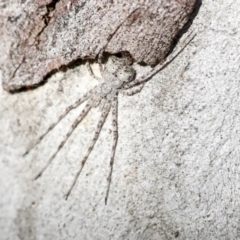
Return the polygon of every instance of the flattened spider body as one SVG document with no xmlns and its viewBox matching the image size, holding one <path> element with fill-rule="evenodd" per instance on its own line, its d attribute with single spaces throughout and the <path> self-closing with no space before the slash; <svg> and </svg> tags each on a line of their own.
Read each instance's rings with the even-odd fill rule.
<svg viewBox="0 0 240 240">
<path fill-rule="evenodd" d="M 99 121 L 93 138 L 90 146 L 82 161 L 79 169 L 69 190 L 66 195 L 66 199 L 67 199 L 76 183 L 77 180 L 98 138 L 104 123 L 111 109 L 112 112 L 112 124 L 113 140 L 111 157 L 110 164 L 110 172 L 108 178 L 108 186 L 105 201 L 106 204 L 110 188 L 115 153 L 117 144 L 118 136 L 117 122 L 118 102 L 118 94 L 120 90 L 122 90 L 124 85 L 129 83 L 135 79 L 136 72 L 127 59 L 123 58 L 118 58 L 114 56 L 110 56 L 106 64 L 104 69 L 101 71 L 104 82 L 98 85 L 88 92 L 81 98 L 67 108 L 65 112 L 60 116 L 56 122 L 52 124 L 44 134 L 39 137 L 34 146 L 33 146 L 23 155 L 26 155 L 32 149 L 55 127 L 69 112 L 77 107 L 87 100 L 87 102 L 84 108 L 77 119 L 73 123 L 69 131 L 54 153 L 49 159 L 46 164 L 35 178 L 36 179 L 40 177 L 50 164 L 58 153 L 77 126 L 84 118 L 92 108 L 96 108 L 101 104 L 102 108 L 101 109 L 102 113 Z"/>
<path fill-rule="evenodd" d="M 141 91 L 144 85 L 151 77 L 164 68 L 177 57 L 195 36 L 195 34 L 187 43 L 171 60 L 167 61 L 162 65 L 158 65 L 145 75 L 135 80 L 136 73 L 129 61 L 125 58 L 118 58 L 114 56 L 110 56 L 104 68 L 100 65 L 101 74 L 104 81 L 89 91 L 74 103 L 67 108 L 60 116 L 57 121 L 50 126 L 45 133 L 40 136 L 36 142 L 30 149 L 26 151 L 24 155 L 28 154 L 65 116 L 72 110 L 79 106 L 84 102 L 88 101 L 78 117 L 74 122 L 63 140 L 39 173 L 35 178 L 36 179 L 40 177 L 50 164 L 76 128 L 92 108 L 98 107 L 101 103 L 101 116 L 99 120 L 91 143 L 83 159 L 70 188 L 66 195 L 66 199 L 67 199 L 76 183 L 79 176 L 98 138 L 102 128 L 110 111 L 112 114 L 112 128 L 113 138 L 110 163 L 110 171 L 107 179 L 108 185 L 105 200 L 105 205 L 107 202 L 111 183 L 114 160 L 118 138 L 118 94 L 119 92 L 125 95 L 130 96 L 135 94 Z"/>
</svg>

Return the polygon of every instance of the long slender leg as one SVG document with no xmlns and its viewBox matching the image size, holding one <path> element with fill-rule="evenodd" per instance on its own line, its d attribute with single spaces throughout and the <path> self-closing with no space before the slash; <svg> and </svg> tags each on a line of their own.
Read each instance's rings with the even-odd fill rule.
<svg viewBox="0 0 240 240">
<path fill-rule="evenodd" d="M 78 171 L 75 176 L 72 184 L 69 190 L 65 196 L 66 201 L 76 183 L 78 178 L 79 177 L 84 166 L 90 154 L 93 149 L 96 142 L 100 134 L 102 128 L 104 124 L 110 110 L 111 106 L 111 102 L 109 101 L 107 102 L 106 102 L 103 108 L 101 116 L 97 126 L 97 128 L 96 130 L 90 146 L 88 149 L 88 150 L 81 163 L 80 169 Z"/>
<path fill-rule="evenodd" d="M 87 69 L 91 77 L 95 78 L 95 76 L 94 75 L 91 67 L 89 61 L 87 61 L 86 64 Z"/>
<path fill-rule="evenodd" d="M 115 156 L 116 149 L 117 145 L 118 137 L 118 99 L 117 99 L 112 102 L 112 119 L 113 137 L 113 142 L 111 155 L 110 164 L 110 170 L 108 178 L 107 177 L 108 185 L 107 190 L 105 198 L 105 204 L 106 206 L 109 194 L 112 177 L 113 168 Z"/>
<path fill-rule="evenodd" d="M 87 68 L 89 72 L 90 76 L 99 81 L 102 81 L 102 79 L 96 76 L 93 71 L 90 65 L 89 61 L 87 61 L 86 64 Z"/>
<path fill-rule="evenodd" d="M 57 149 L 54 153 L 49 159 L 45 165 L 36 177 L 34 178 L 35 180 L 40 177 L 50 164 L 53 160 L 57 154 L 64 145 L 70 136 L 76 128 L 79 123 L 80 123 L 90 110 L 92 105 L 92 101 L 90 100 L 86 105 L 82 111 L 79 116 L 74 122 L 71 127 L 71 128 L 67 134 L 64 139 L 60 144 Z"/>
<path fill-rule="evenodd" d="M 156 67 L 152 68 L 152 70 L 145 75 L 141 76 L 139 79 L 135 79 L 135 80 L 129 83 L 126 83 L 123 87 L 123 89 L 128 89 L 143 83 L 147 82 L 149 80 L 156 74 L 160 71 L 167 67 L 170 63 L 174 61 L 183 51 L 193 39 L 196 35 L 197 34 L 193 35 L 187 43 L 173 56 L 170 55 L 170 58 L 172 59 L 164 61 L 162 64 L 158 64 Z"/>
<path fill-rule="evenodd" d="M 98 60 L 99 68 L 102 78 L 103 76 L 104 69 L 103 66 L 103 51 L 101 51 L 98 56 Z"/>
<path fill-rule="evenodd" d="M 138 85 L 135 87 L 128 89 L 119 91 L 124 95 L 129 96 L 131 96 L 135 94 L 140 92 L 143 88 L 145 84 L 146 83 L 141 83 L 143 84 Z"/>
<path fill-rule="evenodd" d="M 73 104 L 66 108 L 66 109 L 59 117 L 56 122 L 50 125 L 50 126 L 45 133 L 40 136 L 37 140 L 34 145 L 29 148 L 23 155 L 24 156 L 28 154 L 32 149 L 38 145 L 45 136 L 59 123 L 69 112 L 77 107 L 89 98 L 92 94 L 94 90 L 94 87 L 93 89 L 86 93 L 83 97 L 79 99 Z"/>
</svg>

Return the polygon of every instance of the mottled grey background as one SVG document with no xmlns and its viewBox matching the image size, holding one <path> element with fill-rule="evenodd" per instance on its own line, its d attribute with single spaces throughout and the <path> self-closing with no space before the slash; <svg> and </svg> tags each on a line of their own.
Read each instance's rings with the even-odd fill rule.
<svg viewBox="0 0 240 240">
<path fill-rule="evenodd" d="M 111 144 L 110 120 L 108 120 L 103 131 L 69 200 L 65 201 L 63 197 L 70 185 L 91 138 L 99 116 L 99 110 L 94 110 L 81 124 L 42 177 L 36 181 L 32 179 L 54 151 L 80 110 L 79 108 L 71 114 L 35 149 L 27 157 L 21 157 L 24 152 L 67 106 L 97 83 L 89 74 L 85 65 L 57 73 L 50 78 L 46 84 L 32 91 L 11 94 L 0 89 L 0 239 L 38 239 L 185 239 L 240 239 L 240 117 L 240 66 L 240 13 L 238 0 L 217 1 L 204 1 L 199 13 L 190 30 L 197 32 L 197 37 L 177 59 L 163 71 L 154 77 L 139 94 L 132 97 L 119 96 L 119 139 L 108 206 L 103 205 L 107 182 Z M 140 75 L 150 68 L 135 66 Z M 94 65 L 94 71 L 98 73 L 98 66 Z"/>
</svg>

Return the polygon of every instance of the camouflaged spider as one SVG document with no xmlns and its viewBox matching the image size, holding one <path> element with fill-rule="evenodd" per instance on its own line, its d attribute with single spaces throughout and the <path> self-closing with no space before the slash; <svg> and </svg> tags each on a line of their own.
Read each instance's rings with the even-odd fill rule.
<svg viewBox="0 0 240 240">
<path fill-rule="evenodd" d="M 81 165 L 77 173 L 69 190 L 66 195 L 66 199 L 67 199 L 76 183 L 79 176 L 98 138 L 107 117 L 110 111 L 112 112 L 112 125 L 113 139 L 110 163 L 110 171 L 107 179 L 108 185 L 105 200 L 105 205 L 107 202 L 111 183 L 114 160 L 118 138 L 118 94 L 121 93 L 128 96 L 133 95 L 141 91 L 144 85 L 151 77 L 164 68 L 178 56 L 193 38 L 193 36 L 181 50 L 170 60 L 161 65 L 160 64 L 155 67 L 148 73 L 138 79 L 135 79 L 136 73 L 134 69 L 127 58 L 119 58 L 115 56 L 110 56 L 104 68 L 100 64 L 100 71 L 104 82 L 96 86 L 73 104 L 68 107 L 63 114 L 61 114 L 57 121 L 50 126 L 45 133 L 41 135 L 33 146 L 26 151 L 24 155 L 28 154 L 61 120 L 72 110 L 79 106 L 84 102 L 88 101 L 78 117 L 74 122 L 67 134 L 56 150 L 39 173 L 35 178 L 36 179 L 40 177 L 53 160 L 62 147 L 63 147 L 67 140 L 79 124 L 92 108 L 97 108 L 101 103 L 101 115 L 93 138 L 90 146 L 81 163 Z"/>
</svg>

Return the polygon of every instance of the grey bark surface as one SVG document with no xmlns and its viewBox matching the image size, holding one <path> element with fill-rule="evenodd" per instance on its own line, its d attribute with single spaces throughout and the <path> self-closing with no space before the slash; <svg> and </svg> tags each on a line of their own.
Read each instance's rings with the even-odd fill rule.
<svg viewBox="0 0 240 240">
<path fill-rule="evenodd" d="M 100 113 L 96 108 L 81 124 L 43 176 L 36 181 L 31 181 L 60 142 L 81 109 L 78 109 L 67 117 L 32 153 L 23 159 L 22 154 L 51 123 L 55 121 L 68 105 L 75 101 L 99 82 L 91 77 L 84 64 L 53 75 L 46 84 L 32 91 L 11 94 L 0 88 L 0 223 L 1 239 L 164 239 L 240 239 L 240 233 L 240 165 L 239 161 L 240 151 L 240 97 L 240 34 L 239 29 L 240 23 L 239 4 L 237 0 L 219 1 L 204 1 L 199 12 L 190 29 L 197 32 L 197 37 L 174 62 L 148 82 L 140 93 L 132 97 L 119 96 L 119 138 L 108 205 L 104 204 L 112 137 L 109 118 L 99 139 L 71 196 L 66 202 L 63 197 L 70 185 L 91 138 Z M 145 67 L 135 64 L 136 71 L 140 75 L 149 70 L 149 66 Z M 93 64 L 94 73 L 99 74 L 97 64 Z M 181 48 L 181 40 L 177 48 Z"/>
<path fill-rule="evenodd" d="M 102 50 L 112 54 L 122 52 L 127 52 L 135 62 L 143 62 L 149 65 L 155 64 L 164 60 L 166 56 L 172 48 L 181 29 L 188 23 L 197 7 L 199 0 L 167 0 L 161 1 L 157 0 L 151 1 L 131 0 L 112 1 L 98 0 L 63 0 L 59 1 L 53 0 L 38 1 L 34 0 L 22 1 L 14 0 L 15 4 L 9 4 L 5 3 L 5 9 L 3 6 L 2 25 L 4 29 L 3 40 L 6 51 L 5 57 L 0 58 L 0 65 L 3 65 L 3 85 L 6 90 L 11 91 L 25 87 L 30 87 L 40 83 L 51 72 L 78 59 L 95 59 Z"/>
</svg>

